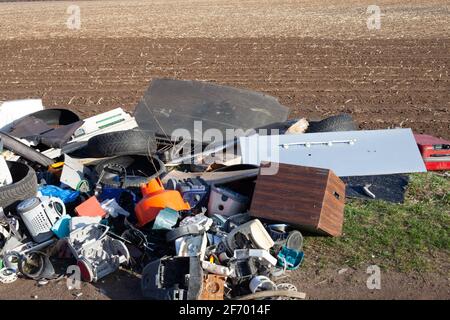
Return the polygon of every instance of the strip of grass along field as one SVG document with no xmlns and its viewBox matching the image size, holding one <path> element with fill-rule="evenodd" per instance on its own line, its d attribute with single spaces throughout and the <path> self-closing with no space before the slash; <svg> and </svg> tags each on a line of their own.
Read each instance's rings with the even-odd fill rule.
<svg viewBox="0 0 450 320">
<path fill-rule="evenodd" d="M 404 204 L 394 204 L 379 200 L 366 201 L 356 200 L 347 201 L 343 233 L 341 238 L 306 237 L 305 248 L 308 251 L 314 250 L 320 257 L 320 265 L 331 263 L 345 264 L 351 267 L 362 265 L 375 264 L 386 270 L 393 270 L 403 272 L 415 271 L 420 272 L 429 271 L 447 273 L 450 259 L 450 177 L 442 174 L 431 173 L 411 174 Z"/>
</svg>

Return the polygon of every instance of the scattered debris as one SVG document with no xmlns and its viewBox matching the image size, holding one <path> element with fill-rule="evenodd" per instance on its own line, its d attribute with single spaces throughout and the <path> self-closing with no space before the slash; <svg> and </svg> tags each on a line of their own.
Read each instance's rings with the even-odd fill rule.
<svg viewBox="0 0 450 320">
<path fill-rule="evenodd" d="M 154 81 L 135 111 L 134 117 L 119 108 L 82 120 L 71 111 L 62 109 L 44 109 L 40 101 L 24 100 L 2 104 L 0 111 L 0 231 L 1 283 L 12 283 L 20 277 L 36 280 L 39 287 L 68 275 L 67 267 L 78 265 L 83 281 L 104 283 L 103 279 L 120 269 L 141 276 L 141 290 L 144 297 L 152 299 L 181 300 L 190 299 L 211 300 L 234 299 L 305 299 L 306 295 L 290 283 L 277 283 L 280 277 L 301 267 L 304 257 L 302 232 L 340 237 L 344 220 L 345 184 L 360 186 L 366 198 L 384 199 L 390 188 L 379 189 L 380 183 L 373 178 L 359 179 L 353 176 L 425 171 L 424 165 L 409 129 L 357 131 L 357 125 L 349 115 L 338 115 L 319 121 L 300 119 L 286 121 L 289 110 L 273 98 L 259 93 L 201 82 L 164 79 Z M 211 146 L 197 140 L 195 121 L 203 121 L 203 130 L 216 128 L 222 134 L 228 129 L 275 129 L 284 134 L 246 135 L 216 142 Z M 431 152 L 426 143 L 418 142 L 424 157 L 447 161 L 448 145 L 433 140 Z M 236 151 L 229 157 L 218 159 L 216 154 L 229 149 Z M 187 128 L 181 136 L 169 137 L 173 129 Z M 251 154 L 254 146 L 262 148 L 268 153 Z M 276 171 L 266 174 L 265 169 L 276 166 Z M 11 111 L 20 104 L 21 114 Z M 73 297 L 78 298 L 84 293 L 76 290 Z"/>
</svg>

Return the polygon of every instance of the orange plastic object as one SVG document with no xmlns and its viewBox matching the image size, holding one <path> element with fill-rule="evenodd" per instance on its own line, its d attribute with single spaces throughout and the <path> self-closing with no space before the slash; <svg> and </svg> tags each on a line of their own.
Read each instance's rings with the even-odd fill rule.
<svg viewBox="0 0 450 320">
<path fill-rule="evenodd" d="M 135 211 L 138 224 L 141 227 L 155 219 L 159 212 L 165 208 L 169 208 L 178 211 L 191 209 L 189 203 L 184 201 L 180 193 L 176 190 L 165 190 L 160 178 L 152 179 L 147 185 L 141 185 L 141 191 L 144 198 L 136 204 Z"/>
<path fill-rule="evenodd" d="M 106 211 L 102 208 L 100 203 L 98 201 L 94 195 L 87 200 L 82 203 L 76 207 L 75 208 L 75 212 L 76 212 L 78 216 L 93 217 L 99 216 L 102 217 L 106 216 Z"/>
</svg>

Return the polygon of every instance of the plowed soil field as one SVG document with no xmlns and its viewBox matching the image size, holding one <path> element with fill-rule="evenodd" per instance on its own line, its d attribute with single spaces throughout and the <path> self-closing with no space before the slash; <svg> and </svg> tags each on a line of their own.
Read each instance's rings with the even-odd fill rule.
<svg viewBox="0 0 450 320">
<path fill-rule="evenodd" d="M 367 26 L 367 8 L 373 1 L 306 0 L 294 1 L 189 0 L 133 1 L 113 1 L 60 1 L 0 2 L 0 100 L 27 98 L 42 98 L 45 106 L 71 108 L 84 118 L 119 106 L 132 111 L 153 78 L 160 77 L 203 80 L 261 91 L 274 96 L 291 109 L 291 117 L 305 117 L 316 119 L 342 112 L 351 113 L 362 129 L 410 127 L 416 132 L 450 138 L 450 19 L 448 2 L 441 0 L 420 1 L 392 0 L 376 1 L 381 11 L 380 30 L 369 30 Z M 397 284 L 388 291 L 373 295 L 365 286 L 365 271 L 354 271 L 340 280 L 336 278 L 338 268 L 330 271 L 328 276 L 337 280 L 325 290 L 317 289 L 314 270 L 293 277 L 296 282 L 309 291 L 311 298 L 396 298 L 449 297 L 448 280 L 431 275 L 415 279 L 405 275 L 394 273 L 385 277 L 387 283 Z M 64 282 L 42 288 L 30 287 L 31 281 L 20 281 L 0 291 L 1 298 L 75 298 L 66 290 Z M 128 281 L 126 276 L 114 276 L 98 289 L 87 284 L 82 298 L 132 298 L 138 295 L 138 280 Z M 66 11 L 73 3 L 80 7 L 81 29 L 70 29 L 65 25 L 72 12 Z M 115 285 L 121 278 L 124 284 L 120 291 Z"/>
</svg>

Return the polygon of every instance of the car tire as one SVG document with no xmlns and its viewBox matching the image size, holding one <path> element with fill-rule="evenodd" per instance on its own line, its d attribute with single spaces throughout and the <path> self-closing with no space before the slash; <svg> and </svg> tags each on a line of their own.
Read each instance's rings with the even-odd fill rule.
<svg viewBox="0 0 450 320">
<path fill-rule="evenodd" d="M 95 136 L 89 139 L 86 148 L 86 152 L 90 157 L 99 158 L 126 155 L 150 155 L 156 152 L 157 145 L 155 136 L 153 132 L 142 130 L 126 130 L 122 131 L 119 131 L 101 134 Z"/>
<path fill-rule="evenodd" d="M 0 207 L 6 208 L 18 202 L 18 201 L 22 201 L 32 197 L 35 197 L 38 189 L 37 177 L 35 171 L 28 165 L 16 162 L 7 161 L 8 166 L 12 176 L 13 180 L 11 184 L 4 186 L 0 188 Z"/>
<path fill-rule="evenodd" d="M 308 133 L 326 132 L 345 131 L 350 131 L 359 130 L 357 125 L 349 114 L 341 114 L 333 116 L 329 117 L 320 121 L 312 122 L 312 120 L 309 124 Z"/>
</svg>

